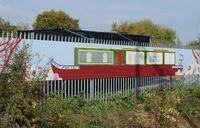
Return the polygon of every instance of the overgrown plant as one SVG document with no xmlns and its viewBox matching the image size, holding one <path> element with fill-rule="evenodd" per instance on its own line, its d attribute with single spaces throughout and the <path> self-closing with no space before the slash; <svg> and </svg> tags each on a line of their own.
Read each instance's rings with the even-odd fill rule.
<svg viewBox="0 0 200 128">
<path fill-rule="evenodd" d="M 179 113 L 177 110 L 177 108 L 180 103 L 181 99 L 179 95 L 178 89 L 176 90 L 169 90 L 168 88 L 164 88 L 164 89 L 158 92 L 157 91 L 153 91 L 146 94 L 145 106 L 146 110 L 153 114 L 158 122 L 159 126 L 163 128 L 176 127 L 177 123 L 177 118 L 179 114 Z"/>
<path fill-rule="evenodd" d="M 189 118 L 193 118 L 195 117 L 200 118 L 200 106 L 199 108 L 200 104 L 200 87 L 198 86 L 190 88 L 183 88 L 179 90 L 182 98 L 182 101 L 178 108 L 178 109 L 181 113 L 181 114 L 189 119 Z"/>
<path fill-rule="evenodd" d="M 28 45 L 23 45 L 22 47 L 18 47 L 15 51 L 13 55 L 9 64 L 8 65 L 4 65 L 5 70 L 1 73 L 0 78 L 0 127 L 36 127 L 39 112 L 36 108 L 38 104 L 40 99 L 39 99 L 38 95 L 43 96 L 39 94 L 41 94 L 40 85 L 38 82 L 32 82 L 25 81 L 25 77 L 26 69 L 29 64 L 30 60 L 30 55 L 28 51 L 29 48 Z"/>
</svg>

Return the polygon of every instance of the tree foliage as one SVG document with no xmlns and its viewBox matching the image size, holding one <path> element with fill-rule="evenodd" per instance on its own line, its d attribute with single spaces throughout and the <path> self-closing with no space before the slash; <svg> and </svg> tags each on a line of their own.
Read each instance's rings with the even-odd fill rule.
<svg viewBox="0 0 200 128">
<path fill-rule="evenodd" d="M 122 22 L 119 24 L 118 25 L 115 21 L 112 25 L 112 31 L 117 32 L 130 34 L 135 35 L 144 35 L 151 36 L 152 38 L 153 43 L 170 43 L 175 44 L 176 34 L 175 30 L 174 30 L 170 28 L 161 26 L 152 22 L 153 21 L 147 20 L 141 20 L 143 21 L 135 22 L 127 22 L 129 21 Z"/>
<path fill-rule="evenodd" d="M 191 48 L 200 49 L 200 36 L 198 37 L 197 38 L 197 39 L 189 42 L 186 46 L 186 47 Z"/>
<path fill-rule="evenodd" d="M 6 65 L 3 66 L 9 70 L 0 73 L 0 127 L 37 127 L 35 122 L 38 120 L 37 111 L 36 107 L 39 102 L 41 98 L 38 95 L 42 94 L 42 88 L 41 90 L 42 85 L 41 82 L 36 82 L 38 81 L 31 82 L 25 81 L 24 77 L 26 73 L 26 69 L 29 64 L 30 59 L 30 55 L 28 51 L 29 45 L 25 45 L 21 48 L 17 48 L 14 53 L 13 55 L 10 63 Z"/>
<path fill-rule="evenodd" d="M 11 25 L 10 22 L 9 22 L 5 20 L 0 17 L 0 31 L 14 31 L 18 28 L 14 25 Z"/>
<path fill-rule="evenodd" d="M 4 31 L 9 32 L 16 32 L 18 30 L 26 30 L 30 29 L 30 26 L 28 24 L 22 23 L 17 23 L 16 25 L 12 25 L 10 22 L 5 20 L 0 17 L 0 32 Z"/>
<path fill-rule="evenodd" d="M 51 11 L 46 11 L 41 14 L 38 15 L 35 22 L 34 21 L 33 27 L 35 30 L 46 29 L 72 29 L 77 30 L 75 29 L 80 29 L 79 26 L 79 20 L 72 18 L 67 14 L 63 11 L 59 11 L 49 10 Z"/>
</svg>

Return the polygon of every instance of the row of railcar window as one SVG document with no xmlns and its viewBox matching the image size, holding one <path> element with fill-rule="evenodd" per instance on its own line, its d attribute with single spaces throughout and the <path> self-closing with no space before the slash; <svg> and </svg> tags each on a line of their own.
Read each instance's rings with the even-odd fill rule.
<svg viewBox="0 0 200 128">
<path fill-rule="evenodd" d="M 149 51 L 134 49 L 108 49 L 90 48 L 75 48 L 75 64 L 78 65 L 175 65 L 176 59 L 176 53 L 171 51 L 163 51 L 159 50 Z"/>
</svg>

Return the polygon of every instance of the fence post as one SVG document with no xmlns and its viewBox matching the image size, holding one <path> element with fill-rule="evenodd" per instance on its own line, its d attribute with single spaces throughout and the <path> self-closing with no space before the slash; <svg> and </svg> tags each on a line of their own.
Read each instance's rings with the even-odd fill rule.
<svg viewBox="0 0 200 128">
<path fill-rule="evenodd" d="M 137 83 L 138 85 L 137 77 L 135 77 L 135 98 L 139 97 L 138 96 L 138 88 Z"/>
<path fill-rule="evenodd" d="M 169 89 L 172 89 L 173 84 L 173 80 L 171 74 L 170 77 Z"/>
<path fill-rule="evenodd" d="M 94 79 L 90 79 L 90 101 L 94 100 Z"/>
</svg>

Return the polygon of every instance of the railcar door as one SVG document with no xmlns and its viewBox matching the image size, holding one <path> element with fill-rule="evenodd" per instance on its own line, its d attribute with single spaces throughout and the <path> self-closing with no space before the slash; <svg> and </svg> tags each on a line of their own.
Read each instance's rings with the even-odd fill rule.
<svg viewBox="0 0 200 128">
<path fill-rule="evenodd" d="M 118 65 L 122 65 L 123 63 L 123 52 L 122 51 L 118 51 L 117 53 L 118 61 Z"/>
</svg>

